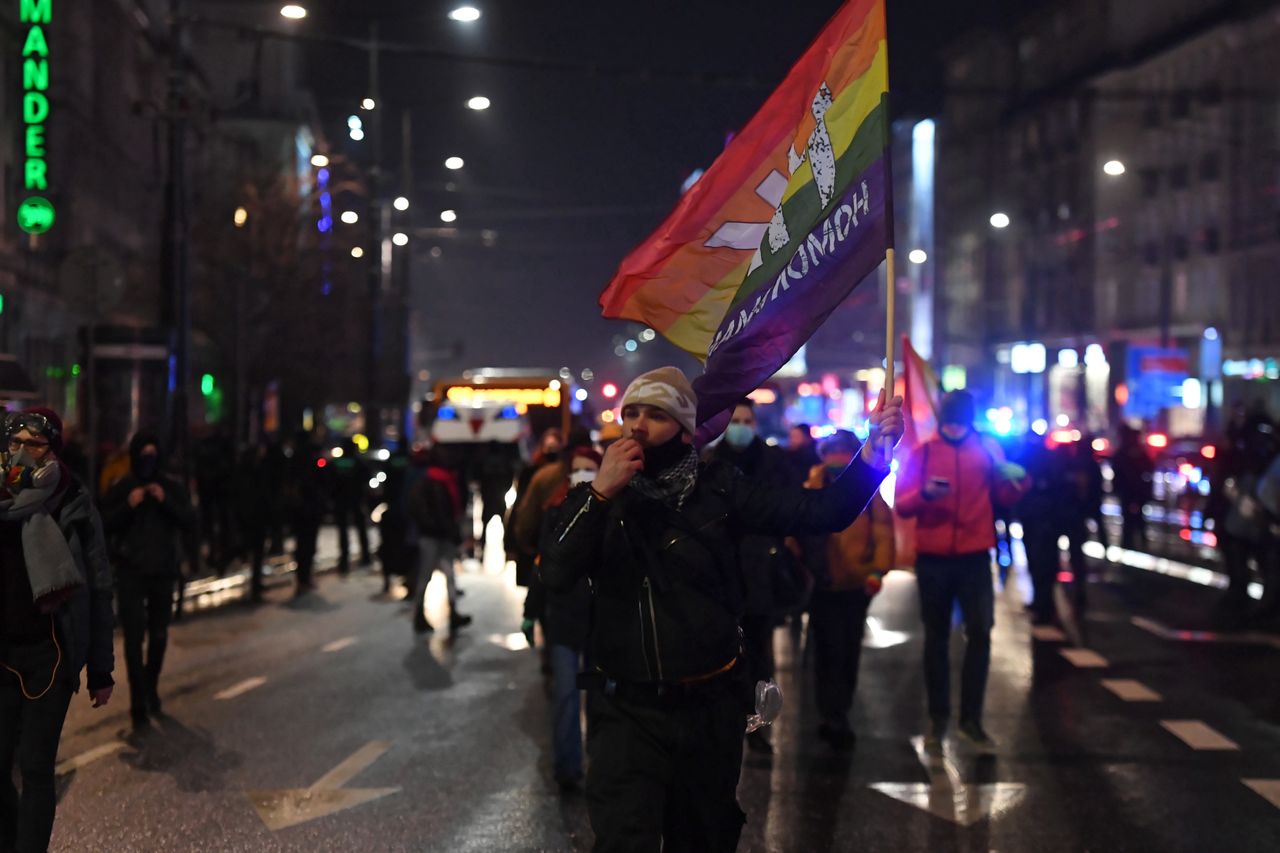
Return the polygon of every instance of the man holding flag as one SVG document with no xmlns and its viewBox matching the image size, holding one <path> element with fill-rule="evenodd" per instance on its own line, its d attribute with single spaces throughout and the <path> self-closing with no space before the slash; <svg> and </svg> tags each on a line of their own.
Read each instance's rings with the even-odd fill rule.
<svg viewBox="0 0 1280 853">
<path fill-rule="evenodd" d="M 543 577 L 551 587 L 565 587 L 586 573 L 594 582 L 592 658 L 598 668 L 586 685 L 600 694 L 589 742 L 587 792 L 597 851 L 734 851 L 744 819 L 735 799 L 751 685 L 742 676 L 740 622 L 742 589 L 735 545 L 744 531 L 774 535 L 836 532 L 850 526 L 888 473 L 888 456 L 904 432 L 900 398 L 882 399 L 871 419 L 871 436 L 845 471 L 823 490 L 765 488 L 717 465 L 701 469 L 692 444 L 723 432 L 734 404 L 778 371 L 855 288 L 887 260 L 888 368 L 892 390 L 894 289 L 885 0 L 848 0 L 775 91 L 650 238 L 628 255 L 600 299 L 604 315 L 642 322 L 705 362 L 705 372 L 691 384 L 675 367 L 644 374 L 627 389 L 622 408 L 623 440 L 610 447 L 594 485 L 570 495 L 552 547 L 544 554 Z"/>
<path fill-rule="evenodd" d="M 680 369 L 667 367 L 641 375 L 629 386 L 622 400 L 623 439 L 609 447 L 594 483 L 571 491 L 562 508 L 563 521 L 542 554 L 541 578 L 552 589 L 568 589 L 584 576 L 591 577 L 594 602 L 589 657 L 597 668 L 583 677 L 584 686 L 595 694 L 588 746 L 590 759 L 586 790 L 597 851 L 733 851 L 745 818 L 736 801 L 746 719 L 752 708 L 752 685 L 746 676 L 739 623 L 743 612 L 743 583 L 736 545 L 745 532 L 774 536 L 825 534 L 846 529 L 864 509 L 889 471 L 883 449 L 900 441 L 903 430 L 900 398 L 882 399 L 870 419 L 870 436 L 853 460 L 826 488 L 817 490 L 750 481 L 727 463 L 702 467 L 693 445 L 698 397 Z"/>
</svg>

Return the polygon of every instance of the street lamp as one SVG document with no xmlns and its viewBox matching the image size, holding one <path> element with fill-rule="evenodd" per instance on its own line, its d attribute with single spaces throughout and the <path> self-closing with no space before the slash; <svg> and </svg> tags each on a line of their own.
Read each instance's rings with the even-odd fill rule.
<svg viewBox="0 0 1280 853">
<path fill-rule="evenodd" d="M 376 103 L 373 98 L 364 98 L 361 103 L 361 108 L 367 111 L 371 111 L 375 109 Z"/>
<path fill-rule="evenodd" d="M 248 217 L 248 211 L 242 206 L 240 206 L 235 209 L 233 216 L 233 221 L 236 228 L 242 228 L 246 224 Z"/>
<path fill-rule="evenodd" d="M 307 15 L 307 10 L 303 7 L 296 4 L 289 4 L 283 6 L 280 10 L 280 14 L 287 19 L 298 20 L 305 18 Z"/>
<path fill-rule="evenodd" d="M 409 240 L 408 236 L 402 232 L 398 232 L 392 236 L 392 242 L 397 246 L 402 247 L 408 244 Z"/>
<path fill-rule="evenodd" d="M 351 257 L 358 259 L 363 257 L 364 253 L 363 247 L 356 246 L 351 249 Z"/>
<path fill-rule="evenodd" d="M 916 248 L 910 251 L 908 255 L 908 260 L 913 264 L 919 265 L 925 263 L 927 260 L 927 254 L 924 250 Z"/>
<path fill-rule="evenodd" d="M 365 137 L 365 132 L 360 128 L 352 128 L 349 133 L 349 137 L 354 141 L 362 141 Z"/>
<path fill-rule="evenodd" d="M 405 196 L 401 196 L 394 199 L 393 204 L 394 208 L 398 211 L 407 211 L 410 205 L 409 201 Z"/>
<path fill-rule="evenodd" d="M 359 220 L 359 216 L 357 212 L 353 211 L 344 211 L 341 215 L 341 221 L 346 224 L 356 224 Z"/>
<path fill-rule="evenodd" d="M 491 105 L 490 99 L 484 96 L 475 96 L 468 100 L 466 105 L 470 109 L 477 111 L 482 111 L 488 109 Z"/>
<path fill-rule="evenodd" d="M 998 229 L 1003 229 L 1009 226 L 1010 222 L 1009 216 L 1003 212 L 996 212 L 991 215 L 989 222 L 992 227 Z"/>
<path fill-rule="evenodd" d="M 450 170 L 458 170 L 464 167 L 464 159 L 457 156 L 451 156 L 445 160 L 444 166 Z"/>
<path fill-rule="evenodd" d="M 449 12 L 448 17 L 452 20 L 457 22 L 468 23 L 478 20 L 481 16 L 481 11 L 475 7 L 469 6 L 461 6 Z"/>
<path fill-rule="evenodd" d="M 1113 177 L 1122 175 L 1126 172 L 1126 168 L 1122 161 L 1113 159 L 1106 162 L 1103 166 L 1104 173 Z"/>
<path fill-rule="evenodd" d="M 319 153 L 312 155 L 310 162 L 313 167 L 320 168 L 327 168 L 330 164 L 330 160 L 326 155 Z"/>
<path fill-rule="evenodd" d="M 451 209 L 447 209 L 440 213 L 440 219 L 446 223 L 451 223 L 457 220 L 457 215 L 455 211 Z"/>
</svg>

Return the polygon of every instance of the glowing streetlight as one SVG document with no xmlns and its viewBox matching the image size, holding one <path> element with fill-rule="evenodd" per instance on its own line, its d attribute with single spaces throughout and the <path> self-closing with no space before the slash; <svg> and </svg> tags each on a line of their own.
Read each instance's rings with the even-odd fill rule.
<svg viewBox="0 0 1280 853">
<path fill-rule="evenodd" d="M 398 232 L 392 236 L 392 242 L 397 246 L 402 247 L 408 244 L 409 240 L 408 236 L 402 232 Z"/>
<path fill-rule="evenodd" d="M 247 209 L 242 206 L 235 208 L 233 216 L 234 227 L 241 228 L 247 223 L 248 215 Z"/>
<path fill-rule="evenodd" d="M 357 259 L 362 258 L 364 254 L 363 248 L 359 246 L 356 246 L 351 249 L 351 257 Z"/>
<path fill-rule="evenodd" d="M 470 109 L 477 111 L 482 111 L 488 109 L 491 105 L 490 99 L 484 96 L 475 96 L 468 100 L 466 105 Z"/>
<path fill-rule="evenodd" d="M 653 329 L 647 328 L 640 331 L 639 338 L 641 342 L 651 342 L 656 339 L 656 333 Z"/>
<path fill-rule="evenodd" d="M 440 220 L 446 223 L 451 223 L 456 221 L 458 217 L 455 210 L 450 209 L 440 212 Z"/>
<path fill-rule="evenodd" d="M 461 6 L 449 12 L 448 17 L 452 20 L 457 22 L 468 23 L 478 20 L 482 14 L 480 10 L 471 6 Z"/>
<path fill-rule="evenodd" d="M 998 229 L 1003 229 L 1009 226 L 1010 222 L 1009 216 L 1003 212 L 996 212 L 991 215 L 989 222 L 992 227 Z"/>
<path fill-rule="evenodd" d="M 1122 175 L 1126 172 L 1126 168 L 1122 161 L 1112 159 L 1106 162 L 1103 166 L 1104 173 L 1113 177 Z"/>
<path fill-rule="evenodd" d="M 359 220 L 359 216 L 357 212 L 353 211 L 344 211 L 341 215 L 341 221 L 346 224 L 356 224 Z"/>
<path fill-rule="evenodd" d="M 330 164 L 330 160 L 326 155 L 319 153 L 312 155 L 310 162 L 313 167 L 320 168 L 327 168 Z"/>
<path fill-rule="evenodd" d="M 298 20 L 305 18 L 307 15 L 307 10 L 302 6 L 295 4 L 286 4 L 280 10 L 280 14 L 287 19 Z"/>
<path fill-rule="evenodd" d="M 927 260 L 927 253 L 921 249 L 912 249 L 908 255 L 908 259 L 911 263 L 919 265 L 925 263 Z"/>
<path fill-rule="evenodd" d="M 410 205 L 409 201 L 406 197 L 400 196 L 393 200 L 393 207 L 399 211 L 407 211 Z"/>
<path fill-rule="evenodd" d="M 375 109 L 376 103 L 374 99 L 370 98 L 364 98 L 361 103 L 361 108 L 367 111 L 371 111 Z"/>
<path fill-rule="evenodd" d="M 365 132 L 361 129 L 357 128 L 355 129 L 351 129 L 349 133 L 350 138 L 354 141 L 362 141 L 365 137 Z"/>
<path fill-rule="evenodd" d="M 464 159 L 458 156 L 451 156 L 446 159 L 444 164 L 447 169 L 452 170 L 458 170 L 464 167 Z"/>
</svg>

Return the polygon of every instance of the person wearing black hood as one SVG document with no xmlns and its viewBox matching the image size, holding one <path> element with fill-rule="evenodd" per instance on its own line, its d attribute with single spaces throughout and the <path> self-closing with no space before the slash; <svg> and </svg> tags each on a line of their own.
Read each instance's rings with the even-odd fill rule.
<svg viewBox="0 0 1280 853">
<path fill-rule="evenodd" d="M 669 366 L 641 375 L 628 388 L 622 399 L 623 439 L 607 448 L 598 476 L 587 488 L 572 490 L 563 504 L 559 524 L 544 547 L 539 571 L 551 590 L 568 590 L 583 576 L 591 578 L 593 613 L 589 642 L 593 670 L 579 681 L 591 692 L 586 795 L 597 851 L 736 850 L 745 817 L 735 797 L 741 771 L 744 736 L 754 689 L 745 670 L 739 623 L 743 602 L 741 567 L 733 555 L 744 532 L 780 536 L 839 531 L 853 523 L 890 471 L 883 451 L 902 437 L 901 398 L 882 403 L 871 417 L 870 441 L 825 490 L 806 490 L 800 485 L 779 488 L 751 481 L 726 464 L 701 465 L 695 448 L 697 396 L 681 370 Z"/>
<path fill-rule="evenodd" d="M 158 684 L 166 648 L 168 627 L 173 616 L 175 586 L 180 580 L 184 537 L 195 529 L 196 518 L 184 484 L 164 473 L 159 440 L 155 435 L 140 431 L 130 442 L 131 471 L 103 497 L 103 519 L 111 542 L 117 577 L 118 614 L 123 629 L 126 665 L 130 691 L 132 721 L 136 730 L 149 726 L 148 715 L 161 713 Z"/>
<path fill-rule="evenodd" d="M 741 622 L 747 673 L 751 682 L 772 680 L 774 673 L 773 635 L 783 609 L 803 604 L 797 600 L 783 601 L 777 594 L 795 585 L 786 583 L 796 577 L 797 561 L 782 537 L 748 533 L 739 541 L 738 552 L 745 589 L 745 607 Z M 718 462 L 735 467 L 750 480 L 763 486 L 784 488 L 794 482 L 793 464 L 782 449 L 767 444 L 758 436 L 754 404 L 748 398 L 737 402 L 723 439 L 707 456 L 708 462 Z M 754 752 L 771 753 L 772 748 L 764 728 L 747 735 L 747 744 Z"/>
</svg>

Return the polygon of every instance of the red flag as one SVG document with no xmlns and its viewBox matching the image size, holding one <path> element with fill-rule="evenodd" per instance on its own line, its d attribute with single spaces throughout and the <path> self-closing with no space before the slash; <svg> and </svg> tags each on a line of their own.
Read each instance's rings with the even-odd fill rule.
<svg viewBox="0 0 1280 853">
<path fill-rule="evenodd" d="M 903 439 L 898 448 L 898 469 L 903 470 L 908 457 L 937 435 L 938 427 L 938 401 L 939 383 L 931 367 L 915 350 L 907 337 L 903 335 L 903 351 L 904 369 L 899 378 L 904 404 L 905 426 Z M 895 562 L 897 566 L 912 566 L 916 558 L 916 519 L 904 517 L 895 512 Z"/>
</svg>

